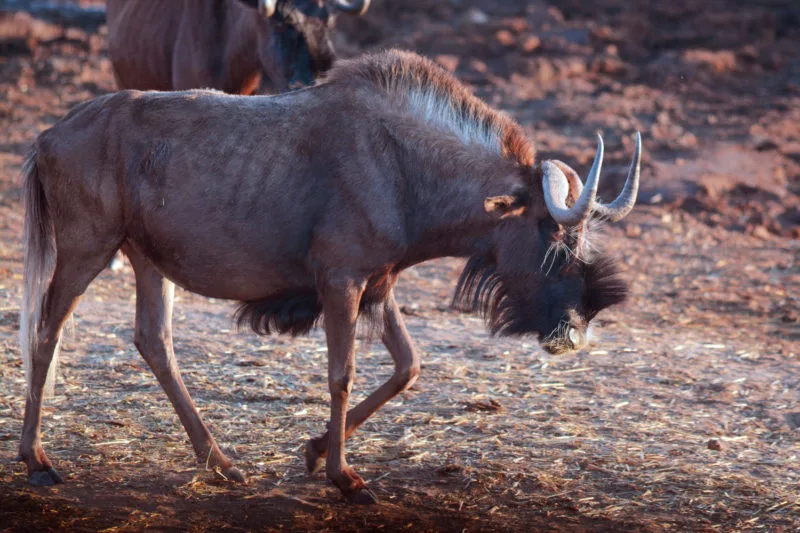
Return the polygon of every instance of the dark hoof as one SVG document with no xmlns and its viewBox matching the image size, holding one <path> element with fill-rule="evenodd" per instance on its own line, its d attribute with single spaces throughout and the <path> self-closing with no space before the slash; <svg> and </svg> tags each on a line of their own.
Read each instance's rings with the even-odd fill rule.
<svg viewBox="0 0 800 533">
<path fill-rule="evenodd" d="M 28 480 L 31 485 L 38 486 L 50 486 L 64 483 L 63 479 L 57 471 L 51 467 L 44 471 L 37 471 L 30 474 Z"/>
<path fill-rule="evenodd" d="M 374 493 L 367 488 L 362 488 L 344 495 L 349 504 L 364 505 L 373 505 L 378 503 L 378 499 Z"/>
<path fill-rule="evenodd" d="M 229 468 L 221 470 L 221 474 L 227 479 L 234 482 L 243 484 L 247 484 L 247 479 L 238 468 L 234 467 L 229 467 Z"/>
<path fill-rule="evenodd" d="M 312 476 L 320 472 L 325 466 L 326 461 L 324 456 L 317 451 L 314 438 L 307 441 L 305 448 L 305 458 L 308 475 Z"/>
</svg>

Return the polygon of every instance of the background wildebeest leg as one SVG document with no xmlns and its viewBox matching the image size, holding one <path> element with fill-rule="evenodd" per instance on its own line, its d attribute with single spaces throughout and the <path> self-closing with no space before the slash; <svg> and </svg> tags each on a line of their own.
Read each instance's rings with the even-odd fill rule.
<svg viewBox="0 0 800 533">
<path fill-rule="evenodd" d="M 210 468 L 218 467 L 226 478 L 239 482 L 245 482 L 245 477 L 221 451 L 203 421 L 182 380 L 174 353 L 171 328 L 174 291 L 174 284 L 157 272 L 146 257 L 125 244 L 122 251 L 129 257 L 135 273 L 137 294 L 136 305 L 136 322 L 134 342 L 141 355 L 145 359 L 169 398 L 189 436 L 199 461 Z"/>
<path fill-rule="evenodd" d="M 407 389 L 417 380 L 420 372 L 420 361 L 405 326 L 401 313 L 392 293 L 391 292 L 384 305 L 384 330 L 381 339 L 395 362 L 395 370 L 390 379 L 374 391 L 347 414 L 345 433 L 345 439 L 349 437 L 363 422 L 395 396 Z M 308 441 L 305 452 L 308 471 L 312 475 L 320 471 L 324 465 L 323 459 L 327 454 L 329 439 L 329 431 L 322 436 Z"/>
<path fill-rule="evenodd" d="M 327 456 L 326 469 L 327 476 L 340 490 L 350 503 L 374 503 L 378 501 L 368 488 L 362 478 L 347 464 L 345 454 L 345 444 L 347 405 L 355 375 L 355 335 L 360 301 L 365 285 L 350 279 L 341 279 L 334 282 L 323 282 L 321 291 L 328 352 L 328 379 L 331 398 L 331 414 L 329 426 L 329 452 Z"/>
<path fill-rule="evenodd" d="M 69 254 L 61 245 L 57 252 L 56 266 L 52 280 L 47 289 L 42 322 L 38 334 L 38 341 L 31 363 L 31 375 L 26 405 L 18 459 L 26 463 L 30 483 L 36 485 L 52 485 L 56 483 L 63 483 L 63 479 L 53 468 L 43 449 L 41 442 L 41 413 L 43 393 L 47 374 L 64 325 L 68 316 L 89 284 L 108 263 L 111 252 L 101 255 L 90 255 L 84 250 L 70 250 Z M 70 242 L 69 235 L 60 235 L 63 241 Z M 87 255 L 93 259 L 86 260 Z"/>
</svg>

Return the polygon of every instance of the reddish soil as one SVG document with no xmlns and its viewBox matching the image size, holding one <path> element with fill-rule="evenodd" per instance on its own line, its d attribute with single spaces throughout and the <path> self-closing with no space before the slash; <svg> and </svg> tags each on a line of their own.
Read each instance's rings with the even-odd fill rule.
<svg viewBox="0 0 800 533">
<path fill-rule="evenodd" d="M 105 29 L 90 18 L 55 21 L 0 13 L 0 430 L 0 531 L 177 531 L 314 530 L 337 531 L 540 531 L 797 531 L 800 527 L 800 90 L 800 8 L 796 1 L 581 1 L 376 0 L 365 18 L 342 21 L 336 43 L 343 56 L 391 45 L 413 49 L 437 59 L 489 102 L 518 119 L 537 142 L 541 157 L 559 157 L 585 173 L 593 155 L 596 131 L 606 138 L 605 197 L 614 194 L 623 179 L 636 129 L 642 131 L 645 150 L 640 204 L 625 221 L 606 228 L 601 243 L 622 259 L 633 287 L 630 303 L 599 315 L 595 345 L 573 356 L 549 356 L 531 341 L 489 338 L 480 320 L 447 307 L 462 261 L 440 260 L 409 270 L 396 290 L 423 358 L 422 378 L 414 388 L 384 408 L 349 441 L 349 459 L 382 500 L 375 508 L 348 508 L 321 476 L 307 479 L 299 453 L 304 439 L 319 434 L 327 417 L 324 341 L 320 332 L 295 340 L 233 331 L 230 304 L 180 292 L 175 317 L 176 346 L 183 375 L 213 433 L 250 479 L 239 487 L 196 465 L 188 440 L 163 392 L 132 345 L 133 285 L 131 268 L 100 274 L 75 313 L 74 332 L 66 337 L 57 395 L 45 409 L 43 445 L 68 483 L 48 490 L 28 487 L 23 464 L 15 462 L 26 390 L 17 342 L 22 254 L 21 162 L 31 141 L 79 101 L 115 89 L 106 53 Z M 358 397 L 377 386 L 392 370 L 383 346 L 363 341 L 359 354 Z"/>
</svg>

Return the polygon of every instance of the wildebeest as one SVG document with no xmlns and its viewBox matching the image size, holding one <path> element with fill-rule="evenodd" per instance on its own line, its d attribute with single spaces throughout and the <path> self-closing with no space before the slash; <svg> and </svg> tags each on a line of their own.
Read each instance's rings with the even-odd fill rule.
<svg viewBox="0 0 800 533">
<path fill-rule="evenodd" d="M 297 84 L 308 85 L 333 64 L 335 53 L 328 34 L 338 13 L 361 15 L 368 9 L 370 0 L 190 0 L 165 2 L 154 0 L 109 0 L 106 11 L 109 31 L 109 55 L 119 89 L 164 90 L 181 90 L 197 88 L 212 88 L 235 94 L 249 94 L 257 89 L 259 79 L 270 84 L 273 91 L 282 92 Z"/>
<path fill-rule="evenodd" d="M 375 498 L 345 459 L 345 439 L 381 406 L 416 381 L 421 366 L 392 293 L 398 274 L 412 265 L 445 255 L 469 258 L 457 286 L 454 302 L 483 312 L 492 331 L 504 335 L 536 334 L 546 351 L 563 352 L 585 346 L 587 325 L 601 310 L 624 300 L 627 288 L 611 259 L 587 243 L 591 219 L 619 220 L 633 208 L 638 188 L 641 148 L 638 133 L 635 153 L 623 191 L 610 205 L 595 199 L 603 156 L 602 140 L 584 186 L 576 172 L 560 161 L 536 162 L 534 147 L 514 121 L 484 104 L 441 67 L 413 53 L 391 51 L 339 62 L 317 86 L 276 96 L 239 97 L 208 90 L 170 93 L 127 91 L 101 96 L 75 107 L 65 118 L 39 136 L 25 166 L 25 255 L 21 342 L 28 375 L 28 393 L 20 450 L 33 484 L 61 482 L 40 445 L 41 399 L 63 324 L 86 287 L 120 246 L 127 251 L 135 272 L 137 296 L 134 342 L 169 396 L 201 461 L 236 479 L 242 478 L 209 433 L 181 380 L 172 348 L 171 320 L 174 283 L 205 296 L 240 301 L 237 319 L 260 333 L 304 334 L 324 316 L 332 415 L 325 434 L 306 443 L 306 463 L 312 473 L 322 468 L 350 502 L 372 502 Z M 347 408 L 355 371 L 355 335 L 358 316 L 374 319 L 396 368 L 393 377 L 348 412 Z"/>
</svg>

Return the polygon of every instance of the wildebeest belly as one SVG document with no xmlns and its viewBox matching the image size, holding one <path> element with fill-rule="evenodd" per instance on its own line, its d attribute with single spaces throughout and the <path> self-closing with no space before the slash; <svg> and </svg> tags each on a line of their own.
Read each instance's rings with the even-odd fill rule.
<svg viewBox="0 0 800 533">
<path fill-rule="evenodd" d="M 302 263 L 286 260 L 269 262 L 258 259 L 258 254 L 245 252 L 226 247 L 215 247 L 203 244 L 188 247 L 182 240 L 166 240 L 157 245 L 149 236 L 137 235 L 128 238 L 132 245 L 147 256 L 159 272 L 183 288 L 207 297 L 245 301 L 260 300 L 297 292 L 314 291 L 314 279 Z"/>
<path fill-rule="evenodd" d="M 251 191 L 238 197 L 231 190 L 243 185 L 234 176 L 229 179 L 217 178 L 212 185 L 202 179 L 168 180 L 161 184 L 140 183 L 128 196 L 130 204 L 126 210 L 126 236 L 165 276 L 189 290 L 210 297 L 251 301 L 297 290 L 314 289 L 314 278 L 306 265 L 314 219 L 298 217 L 292 206 L 292 198 L 262 191 Z"/>
</svg>

